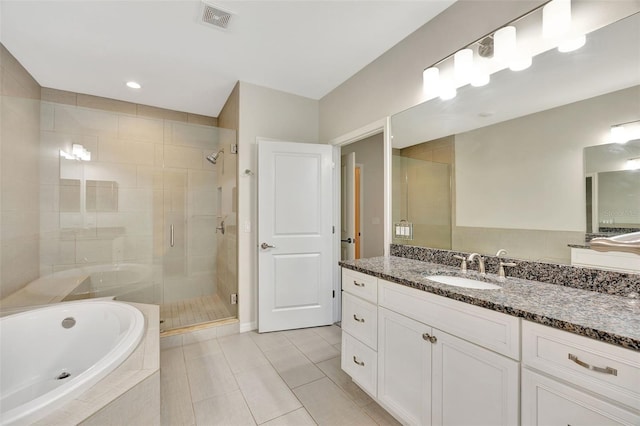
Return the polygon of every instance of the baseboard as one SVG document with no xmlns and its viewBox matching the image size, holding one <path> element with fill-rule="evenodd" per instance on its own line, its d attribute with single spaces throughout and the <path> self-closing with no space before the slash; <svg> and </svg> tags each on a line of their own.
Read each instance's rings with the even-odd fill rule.
<svg viewBox="0 0 640 426">
<path fill-rule="evenodd" d="M 242 333 L 252 331 L 257 329 L 257 322 L 251 322 L 247 323 L 241 323 L 240 326 L 240 333 Z"/>
</svg>

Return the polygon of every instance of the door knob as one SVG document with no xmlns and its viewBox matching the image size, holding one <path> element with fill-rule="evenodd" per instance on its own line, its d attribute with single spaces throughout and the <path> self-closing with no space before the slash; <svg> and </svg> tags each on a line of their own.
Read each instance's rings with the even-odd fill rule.
<svg viewBox="0 0 640 426">
<path fill-rule="evenodd" d="M 263 242 L 260 246 L 262 249 L 275 248 L 275 246 L 267 244 L 266 242 Z"/>
<path fill-rule="evenodd" d="M 350 243 L 353 242 L 351 241 L 353 240 L 349 237 L 350 238 L 340 240 L 343 242 Z"/>
</svg>

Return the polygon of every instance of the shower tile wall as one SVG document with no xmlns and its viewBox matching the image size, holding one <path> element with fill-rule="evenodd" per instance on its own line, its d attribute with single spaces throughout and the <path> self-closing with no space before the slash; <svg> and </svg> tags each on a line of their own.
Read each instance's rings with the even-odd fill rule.
<svg viewBox="0 0 640 426">
<path fill-rule="evenodd" d="M 41 229 L 40 270 L 42 275 L 78 268 L 99 268 L 105 265 L 128 265 L 129 274 L 137 273 L 136 288 L 121 288 L 134 282 L 124 273 L 92 274 L 92 291 L 110 289 L 119 294 L 137 290 L 126 298 L 153 304 L 215 293 L 216 249 L 215 231 L 217 206 L 216 167 L 203 160 L 215 147 L 218 129 L 211 127 L 144 117 L 51 102 L 42 102 L 40 175 L 41 189 Z M 70 152 L 72 143 L 82 144 L 91 154 L 91 162 L 60 159 L 60 150 Z M 175 233 L 174 246 L 170 247 L 169 227 L 173 224 Z M 145 284 L 140 286 L 140 277 L 144 278 Z M 110 106 L 120 107 L 117 101 Z M 93 277 L 101 277 L 94 283 Z"/>
<path fill-rule="evenodd" d="M 39 269 L 38 249 L 39 217 L 38 205 L 39 195 L 39 175 L 37 155 L 39 141 L 40 103 L 40 86 L 9 52 L 0 44 L 0 150 L 0 177 L 2 186 L 0 204 L 0 299 L 38 277 Z"/>
</svg>

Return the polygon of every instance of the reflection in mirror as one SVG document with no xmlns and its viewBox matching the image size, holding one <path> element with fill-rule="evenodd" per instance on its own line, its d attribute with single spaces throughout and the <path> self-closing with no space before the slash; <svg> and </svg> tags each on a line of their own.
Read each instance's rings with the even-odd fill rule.
<svg viewBox="0 0 640 426">
<path fill-rule="evenodd" d="M 114 181 L 86 180 L 86 212 L 118 212 L 118 183 Z"/>
<path fill-rule="evenodd" d="M 413 241 L 394 240 L 395 243 L 442 248 L 493 255 L 501 248 L 508 250 L 510 257 L 557 263 L 570 263 L 570 244 L 584 244 L 587 227 L 585 178 L 583 152 L 585 147 L 610 143 L 610 126 L 640 119 L 640 33 L 640 15 L 636 14 L 588 34 L 587 46 L 567 55 L 554 50 L 537 55 L 530 69 L 517 73 L 506 70 L 493 74 L 491 84 L 483 88 L 463 87 L 452 101 L 431 100 L 392 117 L 391 124 L 394 154 L 418 160 L 408 149 L 435 151 L 434 144 L 448 139 L 451 144 L 451 235 L 449 247 L 433 234 L 424 236 L 416 226 Z M 408 166 L 394 158 L 393 185 L 393 223 L 405 219 L 418 223 L 430 224 L 437 221 L 431 212 L 418 213 L 415 205 L 435 203 L 439 196 L 426 192 L 429 186 L 420 180 L 417 173 L 407 173 Z M 441 162 L 432 158 L 419 158 L 423 161 Z"/>
<path fill-rule="evenodd" d="M 586 198 L 587 232 L 611 235 L 640 231 L 640 161 L 640 139 L 622 144 L 615 143 L 589 147 L 585 148 L 584 153 L 585 162 Z"/>
</svg>

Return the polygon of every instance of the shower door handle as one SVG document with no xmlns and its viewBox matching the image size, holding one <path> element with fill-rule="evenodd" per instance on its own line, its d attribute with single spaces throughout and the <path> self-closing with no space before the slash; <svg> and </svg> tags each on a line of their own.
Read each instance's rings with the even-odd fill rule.
<svg viewBox="0 0 640 426">
<path fill-rule="evenodd" d="M 170 225 L 170 247 L 174 247 L 174 224 Z"/>
</svg>

